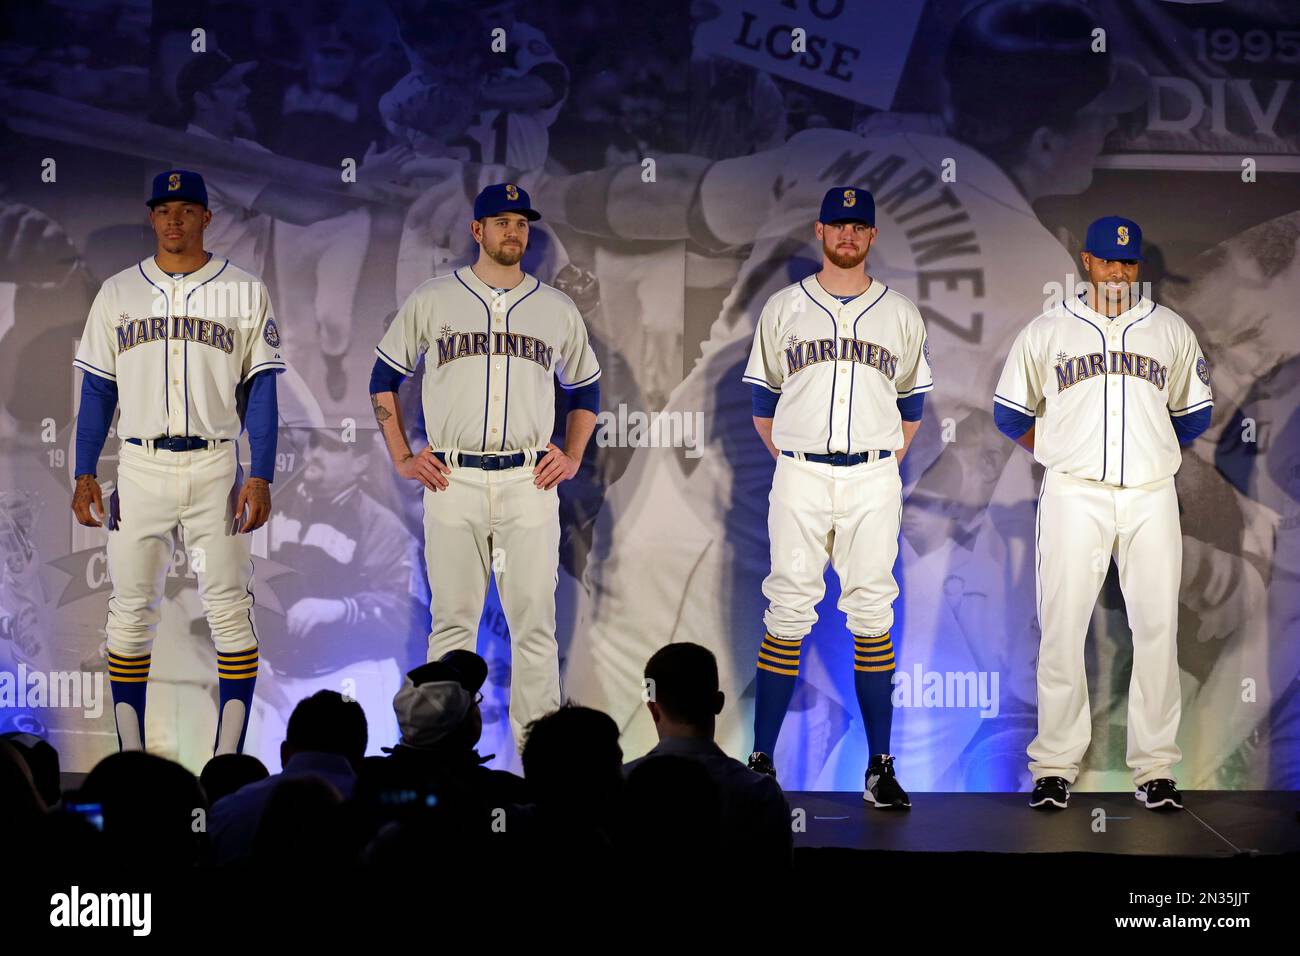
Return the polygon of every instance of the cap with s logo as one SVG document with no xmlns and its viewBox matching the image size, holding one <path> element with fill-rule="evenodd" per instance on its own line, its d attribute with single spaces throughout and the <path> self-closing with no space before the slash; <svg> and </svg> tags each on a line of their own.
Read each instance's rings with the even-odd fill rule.
<svg viewBox="0 0 1300 956">
<path fill-rule="evenodd" d="M 871 226 L 875 226 L 875 204 L 873 194 L 865 188 L 847 186 L 836 186 L 826 192 L 821 205 L 818 220 L 824 224 L 843 222 L 860 222 Z"/>
<path fill-rule="evenodd" d="M 501 183 L 487 186 L 476 197 L 474 205 L 474 219 L 480 219 L 504 212 L 517 212 L 532 222 L 541 218 L 540 214 L 532 208 L 529 195 L 523 188 L 513 183 Z"/>
<path fill-rule="evenodd" d="M 160 173 L 154 177 L 151 195 L 146 204 L 151 208 L 161 203 L 177 201 L 195 203 L 208 207 L 208 195 L 203 177 L 199 173 L 186 170 L 174 169 Z"/>
<path fill-rule="evenodd" d="M 1142 233 L 1140 228 L 1134 221 L 1118 216 L 1108 216 L 1096 220 L 1088 228 L 1083 250 L 1099 258 L 1107 260 L 1119 260 L 1142 261 Z"/>
</svg>

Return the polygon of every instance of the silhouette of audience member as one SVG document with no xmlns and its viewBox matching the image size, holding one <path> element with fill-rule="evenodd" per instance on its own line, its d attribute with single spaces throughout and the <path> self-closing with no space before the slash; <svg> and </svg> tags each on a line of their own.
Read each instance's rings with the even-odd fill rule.
<svg viewBox="0 0 1300 956">
<path fill-rule="evenodd" d="M 9 744 L 25 762 L 37 791 L 46 807 L 53 810 L 61 800 L 61 784 L 59 755 L 55 748 L 43 738 L 27 732 L 13 731 L 4 734 L 0 739 Z"/>
<path fill-rule="evenodd" d="M 5 740 L 0 740 L 0 832 L 7 837 L 21 834 L 46 812 L 47 807 L 37 789 L 30 768 L 17 747 Z"/>
<path fill-rule="evenodd" d="M 485 660 L 468 650 L 456 650 L 409 672 L 393 703 L 402 737 L 396 746 L 384 749 L 388 757 L 365 761 L 356 797 L 377 836 L 365 853 L 367 865 L 399 863 L 425 852 L 431 842 L 440 848 L 481 846 L 501 831 L 492 829 L 493 814 L 529 799 L 526 781 L 510 773 L 482 766 L 492 756 L 480 756 L 476 749 L 482 730 L 479 692 L 489 674 Z"/>
<path fill-rule="evenodd" d="M 786 868 L 792 864 L 793 842 L 790 811 L 786 797 L 774 779 L 748 769 L 743 763 L 725 754 L 714 741 L 716 718 L 725 705 L 725 695 L 720 691 L 716 659 L 708 649 L 689 642 L 668 644 L 649 658 L 644 673 L 651 699 L 647 703 L 660 741 L 646 756 L 630 762 L 625 769 L 629 775 L 662 756 L 676 756 L 700 763 L 718 787 L 722 813 L 721 840 L 727 858 L 741 864 Z"/>
<path fill-rule="evenodd" d="M 269 772 L 263 763 L 251 754 L 229 753 L 216 755 L 206 763 L 200 775 L 200 782 L 211 804 L 215 805 L 217 801 L 237 791 L 246 785 L 265 779 L 269 776 Z"/>
<path fill-rule="evenodd" d="M 281 748 L 282 772 L 247 785 L 214 803 L 208 821 L 215 862 L 220 865 L 247 862 L 252 855 L 254 842 L 268 802 L 279 784 L 286 780 L 307 776 L 318 777 L 335 789 L 343 800 L 353 794 L 357 770 L 362 763 L 367 742 L 367 727 L 364 711 L 355 700 L 346 699 L 336 691 L 322 690 L 300 701 L 291 714 Z"/>
<path fill-rule="evenodd" d="M 521 755 L 525 779 L 533 793 L 534 807 L 521 818 L 537 851 L 551 850 L 568 865 L 579 869 L 610 860 L 621 816 L 624 784 L 618 726 L 607 714 L 590 708 L 566 704 L 556 711 L 531 723 Z"/>
<path fill-rule="evenodd" d="M 200 822 L 208 812 L 208 803 L 196 777 L 178 763 L 141 751 L 123 751 L 104 758 L 90 771 L 78 792 L 67 796 L 69 803 L 97 804 L 101 807 L 107 859 L 116 865 L 165 868 L 192 866 L 207 861 L 207 839 Z"/>
<path fill-rule="evenodd" d="M 621 834 L 622 861 L 638 871 L 665 874 L 713 876 L 721 857 L 723 821 L 721 793 L 709 771 L 699 761 L 677 756 L 661 756 L 639 762 L 627 776 L 625 821 Z"/>
<path fill-rule="evenodd" d="M 351 864 L 354 859 L 354 850 L 348 830 L 343 824 L 343 800 L 337 788 L 320 776 L 312 774 L 296 774 L 280 780 L 271 790 L 265 803 L 251 848 L 251 860 L 260 867 L 289 868 L 313 874 Z"/>
</svg>

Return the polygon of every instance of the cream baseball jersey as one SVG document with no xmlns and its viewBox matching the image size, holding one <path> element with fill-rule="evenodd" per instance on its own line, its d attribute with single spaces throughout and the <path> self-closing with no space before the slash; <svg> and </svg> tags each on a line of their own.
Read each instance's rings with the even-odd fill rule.
<svg viewBox="0 0 1300 956">
<path fill-rule="evenodd" d="M 773 425 L 773 441 L 780 450 L 820 454 L 898 449 L 904 444 L 897 400 L 933 390 L 933 380 L 928 360 L 925 328 L 919 311 L 909 299 L 875 279 L 863 294 L 845 303 L 823 289 L 815 275 L 772 294 L 762 309 L 743 380 L 780 394 Z"/>
<path fill-rule="evenodd" d="M 74 362 L 82 370 L 117 383 L 120 409 L 118 432 L 121 437 L 147 439 L 171 436 L 191 436 L 212 439 L 238 439 L 242 429 L 236 401 L 236 388 L 259 371 L 285 369 L 280 337 L 265 285 L 256 277 L 215 253 L 202 268 L 179 278 L 162 271 L 151 256 L 105 280 L 92 305 Z"/>
<path fill-rule="evenodd" d="M 579 309 L 565 294 L 526 273 L 520 284 L 500 294 L 478 278 L 471 267 L 463 267 L 448 275 L 431 278 L 412 291 L 376 348 L 376 356 L 407 377 L 413 374 L 422 354 L 426 355 L 422 395 L 428 442 L 433 449 L 475 452 L 519 451 L 545 448 L 554 429 L 554 378 L 567 390 L 594 383 L 601 375 Z"/>
<path fill-rule="evenodd" d="M 1131 308 L 1112 319 L 1092 310 L 1081 297 L 1071 297 L 1031 321 L 1016 337 L 996 388 L 995 401 L 1022 414 L 1035 416 L 1034 456 L 1043 465 L 1061 473 L 1124 487 L 1141 485 L 1175 474 L 1181 462 L 1181 451 L 1171 419 L 1213 406 L 1209 368 L 1192 330 L 1177 313 L 1144 297 Z"/>
</svg>

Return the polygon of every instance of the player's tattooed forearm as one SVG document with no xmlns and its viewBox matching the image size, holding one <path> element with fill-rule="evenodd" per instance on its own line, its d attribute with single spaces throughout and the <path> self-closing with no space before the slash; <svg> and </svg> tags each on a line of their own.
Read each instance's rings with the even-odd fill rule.
<svg viewBox="0 0 1300 956">
<path fill-rule="evenodd" d="M 381 404 L 377 394 L 372 396 L 372 404 L 377 422 L 382 429 L 385 422 L 392 417 L 392 412 Z"/>
</svg>

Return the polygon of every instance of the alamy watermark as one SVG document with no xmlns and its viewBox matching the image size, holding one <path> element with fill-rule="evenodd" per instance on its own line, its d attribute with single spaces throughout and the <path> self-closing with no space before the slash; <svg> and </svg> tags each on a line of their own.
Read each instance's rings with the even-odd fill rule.
<svg viewBox="0 0 1300 956">
<path fill-rule="evenodd" d="M 1000 676 L 998 671 L 925 671 L 918 662 L 911 670 L 897 670 L 893 676 L 892 702 L 894 707 L 921 708 L 978 708 L 980 718 L 998 717 Z"/>
<path fill-rule="evenodd" d="M 621 402 L 616 409 L 598 412 L 595 436 L 597 447 L 629 447 L 684 448 L 687 458 L 699 458 L 702 454 L 704 412 L 663 411 L 650 413 L 631 409 Z"/>
<path fill-rule="evenodd" d="M 60 708 L 81 709 L 86 718 L 97 718 L 103 714 L 104 694 L 104 674 L 100 672 L 78 671 L 46 671 L 28 670 L 26 663 L 19 663 L 16 671 L 0 670 L 0 708 Z"/>
</svg>

